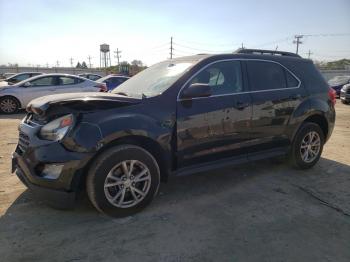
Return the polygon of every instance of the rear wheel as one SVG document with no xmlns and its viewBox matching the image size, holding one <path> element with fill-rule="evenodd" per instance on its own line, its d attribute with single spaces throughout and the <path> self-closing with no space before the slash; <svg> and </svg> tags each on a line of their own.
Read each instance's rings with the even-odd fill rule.
<svg viewBox="0 0 350 262">
<path fill-rule="evenodd" d="M 0 99 L 0 112 L 6 114 L 12 114 L 18 112 L 19 106 L 20 106 L 18 101 L 13 97 L 8 96 Z"/>
<path fill-rule="evenodd" d="M 301 127 L 296 136 L 293 142 L 290 154 L 290 159 L 293 165 L 298 168 L 303 169 L 311 168 L 313 166 L 317 163 L 321 155 L 323 149 L 324 141 L 324 135 L 321 129 L 318 124 L 312 123 L 304 123 Z"/>
<path fill-rule="evenodd" d="M 152 155 L 147 151 L 140 147 L 132 145 L 116 146 L 102 154 L 93 164 L 89 172 L 87 179 L 87 191 L 89 198 L 96 209 L 105 214 L 116 217 L 122 217 L 131 215 L 140 211 L 150 203 L 158 191 L 160 180 L 160 174 L 158 164 Z"/>
</svg>

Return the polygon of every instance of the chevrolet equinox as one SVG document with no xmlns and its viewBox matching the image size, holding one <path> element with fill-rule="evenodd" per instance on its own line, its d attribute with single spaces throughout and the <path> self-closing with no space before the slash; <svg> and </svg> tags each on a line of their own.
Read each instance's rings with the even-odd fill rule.
<svg viewBox="0 0 350 262">
<path fill-rule="evenodd" d="M 75 93 L 47 96 L 31 101 L 27 107 L 27 114 L 19 126 L 19 142 L 12 159 L 12 169 L 23 183 L 41 198 L 60 207 L 66 207 L 75 202 L 77 192 L 85 190 L 92 203 L 100 212 L 117 217 L 127 216 L 136 213 L 149 204 L 157 193 L 161 181 L 166 181 L 170 175 L 182 175 L 267 158 L 287 156 L 293 166 L 300 169 L 312 168 L 319 159 L 324 145 L 331 135 L 335 121 L 335 92 L 330 88 L 312 62 L 292 53 L 263 50 L 243 49 L 231 54 L 211 55 L 198 55 L 173 59 L 158 63 L 139 73 L 110 93 Z"/>
</svg>

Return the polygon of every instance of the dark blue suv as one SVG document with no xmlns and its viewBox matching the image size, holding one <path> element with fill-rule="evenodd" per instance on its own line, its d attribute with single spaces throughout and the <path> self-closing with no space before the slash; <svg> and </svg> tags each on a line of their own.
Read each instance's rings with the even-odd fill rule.
<svg viewBox="0 0 350 262">
<path fill-rule="evenodd" d="M 50 200 L 63 205 L 73 202 L 78 191 L 84 188 L 97 210 L 112 216 L 127 216 L 139 211 L 149 204 L 157 193 L 160 183 L 172 175 L 183 175 L 256 160 L 286 155 L 294 167 L 304 169 L 313 167 L 320 158 L 323 146 L 331 135 L 335 121 L 335 93 L 329 86 L 311 61 L 290 53 L 261 50 L 241 50 L 236 53 L 216 55 L 199 55 L 168 60 L 154 65 L 134 76 L 109 93 L 64 94 L 40 98 L 32 101 L 27 108 L 27 115 L 19 126 L 19 142 L 13 157 L 13 169 L 21 180 L 44 200 Z"/>
</svg>

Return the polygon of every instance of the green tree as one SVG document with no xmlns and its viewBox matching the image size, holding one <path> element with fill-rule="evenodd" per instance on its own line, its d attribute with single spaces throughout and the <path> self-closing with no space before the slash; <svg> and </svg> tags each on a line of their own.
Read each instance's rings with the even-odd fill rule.
<svg viewBox="0 0 350 262">
<path fill-rule="evenodd" d="M 81 68 L 87 69 L 88 68 L 86 63 L 84 60 L 81 65 Z"/>
<path fill-rule="evenodd" d="M 79 61 L 76 66 L 76 68 L 82 68 L 82 66 Z"/>
</svg>

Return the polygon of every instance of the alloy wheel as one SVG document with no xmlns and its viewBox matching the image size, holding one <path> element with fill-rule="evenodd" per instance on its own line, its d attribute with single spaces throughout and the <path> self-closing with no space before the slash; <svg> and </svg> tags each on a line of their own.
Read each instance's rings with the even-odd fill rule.
<svg viewBox="0 0 350 262">
<path fill-rule="evenodd" d="M 17 105 L 15 101 L 13 99 L 9 98 L 5 98 L 0 101 L 0 107 L 1 111 L 2 111 L 6 113 L 11 113 L 15 111 L 17 107 Z"/>
<path fill-rule="evenodd" d="M 151 175 L 149 170 L 145 164 L 137 160 L 126 160 L 119 163 L 112 168 L 108 174 L 105 180 L 104 185 L 104 192 L 107 199 L 112 205 L 121 208 L 128 208 L 136 205 L 143 200 L 146 196 L 150 188 L 151 184 Z"/>
<path fill-rule="evenodd" d="M 301 143 L 300 150 L 301 157 L 304 162 L 306 163 L 310 163 L 314 161 L 318 156 L 321 148 L 321 141 L 320 137 L 318 133 L 314 131 L 311 131 L 305 135 Z"/>
</svg>

